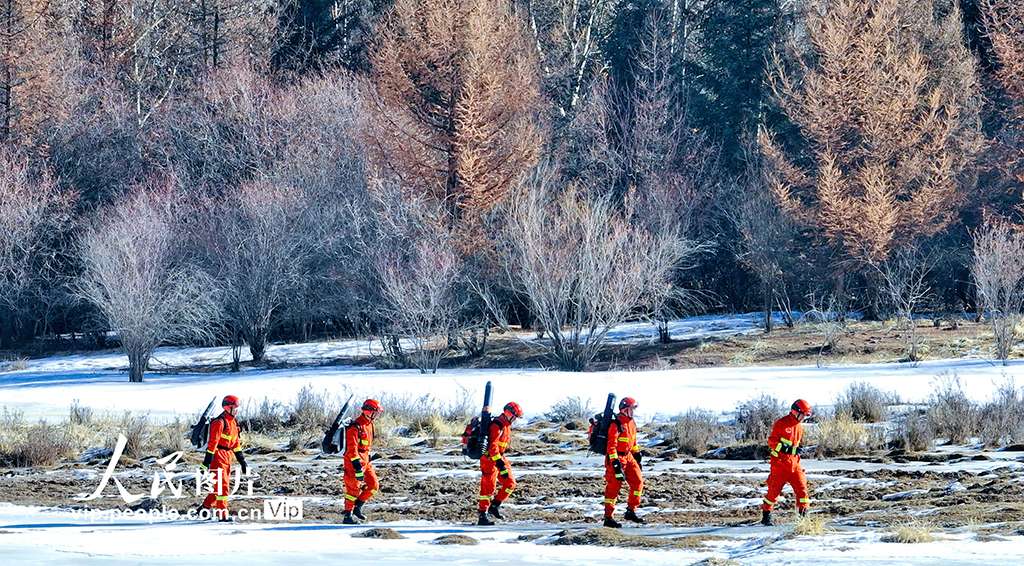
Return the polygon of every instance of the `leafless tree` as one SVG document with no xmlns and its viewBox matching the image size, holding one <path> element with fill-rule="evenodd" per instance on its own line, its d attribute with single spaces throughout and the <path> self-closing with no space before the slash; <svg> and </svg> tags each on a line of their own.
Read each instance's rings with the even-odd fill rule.
<svg viewBox="0 0 1024 566">
<path fill-rule="evenodd" d="M 931 290 L 928 284 L 927 278 L 934 264 L 934 256 L 909 247 L 892 252 L 887 260 L 874 267 L 875 278 L 878 282 L 881 297 L 895 314 L 901 327 L 908 331 L 905 342 L 904 360 L 912 362 L 918 361 L 918 337 L 913 315 L 917 308 L 931 297 Z"/>
<path fill-rule="evenodd" d="M 1019 318 L 1021 306 L 1024 301 L 1024 228 L 1001 219 L 992 219 L 975 234 L 974 255 L 971 271 L 977 290 L 980 305 L 991 321 L 995 333 L 997 357 L 1005 364 L 1016 335 L 1016 324 Z"/>
<path fill-rule="evenodd" d="M 791 46 L 793 56 L 787 59 L 776 53 L 768 82 L 782 111 L 799 131 L 799 139 L 784 140 L 762 127 L 758 143 L 771 166 L 773 191 L 782 208 L 854 260 L 871 264 L 884 260 L 892 249 L 943 230 L 957 212 L 973 179 L 968 168 L 982 147 L 975 57 L 966 49 L 960 10 L 948 0 L 829 0 L 824 10 L 808 6 L 807 47 Z"/>
<path fill-rule="evenodd" d="M 53 249 L 54 240 L 69 224 L 75 195 L 61 191 L 46 172 L 33 172 L 26 159 L 9 150 L 0 149 L 0 319 L 0 331 L 4 345 L 8 345 L 12 318 L 16 313 L 19 300 L 35 279 L 52 266 L 53 256 L 44 252 Z"/>
<path fill-rule="evenodd" d="M 382 298 L 378 313 L 385 327 L 385 335 L 382 342 L 388 355 L 399 364 L 410 363 L 424 372 L 436 372 L 439 363 L 450 350 L 450 337 L 458 331 L 460 304 L 458 288 L 464 276 L 464 263 L 449 230 L 448 209 L 427 198 L 412 200 L 397 198 L 400 188 L 379 186 L 374 190 L 378 196 L 376 234 L 371 247 L 364 252 L 367 258 L 374 262 L 375 276 Z M 411 345 L 411 351 L 406 351 L 402 344 Z M 379 185 L 383 183 L 378 177 L 373 182 Z"/>
<path fill-rule="evenodd" d="M 541 327 L 550 337 L 544 346 L 559 366 L 566 370 L 583 371 L 599 352 L 609 331 L 617 324 L 641 315 L 653 296 L 665 292 L 674 268 L 697 251 L 697 246 L 677 232 L 652 233 L 633 223 L 606 199 L 582 196 L 574 190 L 558 191 L 554 186 L 559 183 L 555 165 L 548 164 L 523 183 L 516 199 L 510 199 L 508 229 L 505 236 L 510 255 L 507 267 L 510 282 L 527 300 Z"/>
<path fill-rule="evenodd" d="M 767 334 L 773 330 L 772 312 L 774 303 L 784 306 L 784 311 L 788 311 L 789 298 L 786 289 L 786 273 L 792 262 L 796 226 L 790 217 L 782 211 L 770 193 L 762 162 L 757 155 L 748 155 L 747 170 L 739 182 L 740 191 L 736 205 L 731 212 L 731 218 L 740 235 L 738 257 L 741 263 L 753 272 L 762 283 L 764 329 Z"/>
<path fill-rule="evenodd" d="M 183 215 L 182 203 L 175 198 L 173 182 L 160 182 L 149 188 L 142 188 L 99 213 L 94 224 L 82 236 L 78 247 L 85 268 L 77 284 L 78 294 L 93 304 L 103 317 L 108 328 L 117 333 L 129 361 L 130 382 L 141 382 L 153 351 L 164 342 L 211 338 L 213 325 L 219 314 L 216 291 L 212 278 L 181 255 L 180 243 L 185 240 L 179 220 Z"/>
<path fill-rule="evenodd" d="M 1001 115 L 1003 122 L 991 141 L 993 151 L 985 156 L 987 162 L 994 163 L 997 168 L 1003 171 L 1003 176 L 1019 190 L 1020 184 L 1024 177 L 1024 106 L 1024 5 L 1014 0 L 981 0 L 977 4 L 983 18 L 987 38 L 991 41 L 993 56 L 997 64 L 993 65 L 993 71 L 1004 96 L 1005 104 L 995 105 L 994 110 Z"/>
<path fill-rule="evenodd" d="M 239 332 L 248 345 L 253 361 L 259 364 L 263 361 L 269 334 L 280 322 L 283 311 L 288 301 L 297 297 L 306 280 L 310 243 L 303 233 L 305 205 L 302 192 L 293 188 L 265 182 L 244 184 L 226 197 L 211 221 L 216 227 L 206 251 L 221 292 L 225 316 L 231 328 Z"/>
</svg>

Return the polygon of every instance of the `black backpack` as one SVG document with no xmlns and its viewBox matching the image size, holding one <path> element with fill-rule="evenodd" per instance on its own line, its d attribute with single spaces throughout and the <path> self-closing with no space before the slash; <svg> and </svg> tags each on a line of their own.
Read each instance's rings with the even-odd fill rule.
<svg viewBox="0 0 1024 566">
<path fill-rule="evenodd" d="M 605 410 L 590 419 L 590 428 L 588 432 L 589 451 L 595 454 L 607 455 L 608 433 L 610 425 L 614 416 L 614 408 L 616 397 L 613 393 L 609 393 L 606 402 Z"/>
</svg>

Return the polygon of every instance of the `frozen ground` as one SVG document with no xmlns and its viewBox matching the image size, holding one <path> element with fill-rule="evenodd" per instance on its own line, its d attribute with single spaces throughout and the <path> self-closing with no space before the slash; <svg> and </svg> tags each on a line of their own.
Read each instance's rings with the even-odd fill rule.
<svg viewBox="0 0 1024 566">
<path fill-rule="evenodd" d="M 513 521 L 497 528 L 482 529 L 451 520 L 405 521 L 384 514 L 385 525 L 407 536 L 407 541 L 351 538 L 366 527 L 343 527 L 332 522 L 208 524 L 174 521 L 152 524 L 134 519 L 95 524 L 64 509 L 0 504 L 0 564 L 195 564 L 217 559 L 256 564 L 300 564 L 351 560 L 427 564 L 689 564 L 713 557 L 745 565 L 822 563 L 898 565 L 1017 564 L 1024 562 L 1024 537 L 1000 524 L 963 522 L 971 528 L 944 529 L 938 541 L 911 545 L 880 542 L 886 531 L 862 519 L 854 522 L 832 521 L 834 532 L 812 537 L 786 536 L 788 527 L 767 529 L 709 519 L 707 524 L 684 527 L 658 523 L 625 531 L 656 537 L 708 535 L 710 551 L 682 549 L 657 550 L 548 545 L 563 528 L 584 529 L 593 522 L 555 524 L 530 520 Z M 514 399 L 523 404 L 528 417 L 540 416 L 557 401 L 573 395 L 592 400 L 595 408 L 609 391 L 639 399 L 638 421 L 662 421 L 693 406 L 728 413 L 739 403 L 763 391 L 787 401 L 801 396 L 820 406 L 827 405 L 852 382 L 863 381 L 899 394 L 906 401 L 924 400 L 937 382 L 957 375 L 971 399 L 990 398 L 997 386 L 1021 372 L 1020 362 L 1005 367 L 974 359 L 927 362 L 916 365 L 880 364 L 828 367 L 747 367 L 638 372 L 567 373 L 539 370 L 440 370 L 436 375 L 338 366 L 207 374 L 148 375 L 144 384 L 128 384 L 123 355 L 28 360 L 23 370 L 0 373 L 0 406 L 54 422 L 66 417 L 72 400 L 98 411 L 148 411 L 155 419 L 190 418 L 214 397 L 227 394 L 290 401 L 304 385 L 336 393 L 432 395 L 439 399 L 456 398 L 465 390 L 481 392 L 486 381 L 495 382 L 497 406 Z M 989 460 L 904 464 L 837 461 L 806 461 L 817 499 L 824 504 L 837 492 L 878 494 L 878 506 L 896 510 L 933 489 L 949 500 L 963 487 L 945 476 L 922 488 L 886 474 L 928 471 L 943 474 L 965 474 L 963 484 L 980 493 L 983 483 L 998 478 L 1020 490 L 1022 462 L 1013 453 L 988 453 Z M 714 509 L 750 515 L 768 468 L 762 462 L 653 461 L 648 469 L 655 494 L 661 477 L 683 485 L 678 494 L 714 493 Z M 600 469 L 593 458 L 531 456 L 517 466 L 522 492 L 544 477 L 559 484 L 600 481 Z M 383 470 L 417 481 L 473 484 L 473 466 L 429 458 L 381 464 Z M 364 353 L 376 344 L 365 341 L 271 347 L 268 355 L 275 360 L 307 363 Z M 754 331 L 752 316 L 680 320 L 672 329 L 675 337 Z M 156 360 L 167 365 L 193 365 L 229 359 L 229 349 L 160 349 Z M 530 512 L 545 513 L 563 507 L 591 520 L 598 507 L 596 499 L 555 497 Z M 56 480 L 74 493 L 91 491 L 101 466 Z M 616 330 L 615 340 L 648 340 L 654 329 L 640 325 Z M 479 546 L 442 546 L 431 542 L 447 534 L 465 534 L 479 541 Z M 297 473 L 310 465 L 304 461 L 282 466 L 278 474 Z M 674 499 L 667 508 L 689 509 L 695 502 Z M 534 542 L 513 542 L 522 535 L 541 535 Z M 928 515 L 927 503 L 906 512 Z M 653 516 L 666 511 L 664 506 L 646 509 Z M 564 461 L 556 466 L 544 463 L 547 458 Z M 1000 534 L 979 536 L 988 527 Z M 324 474 L 315 464 L 308 473 Z"/>
</svg>

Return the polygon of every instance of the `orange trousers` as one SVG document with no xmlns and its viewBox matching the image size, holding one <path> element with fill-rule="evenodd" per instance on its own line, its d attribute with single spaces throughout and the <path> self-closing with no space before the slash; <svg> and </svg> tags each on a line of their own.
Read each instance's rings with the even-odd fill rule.
<svg viewBox="0 0 1024 566">
<path fill-rule="evenodd" d="M 344 511 L 353 511 L 356 500 L 366 502 L 379 490 L 379 482 L 372 464 L 371 465 L 368 459 L 362 461 L 362 469 L 365 476 L 361 479 L 355 478 L 355 470 L 350 461 L 346 460 L 344 467 L 344 480 L 346 491 L 344 506 Z"/>
<path fill-rule="evenodd" d="M 499 503 L 507 499 L 511 494 L 516 486 L 516 482 L 512 474 L 510 465 L 502 454 L 502 459 L 508 472 L 507 476 L 501 476 L 494 460 L 486 454 L 479 460 L 482 474 L 478 511 L 488 511 L 492 499 Z M 494 494 L 499 482 L 503 489 Z"/>
<path fill-rule="evenodd" d="M 606 484 L 604 505 L 606 517 L 611 517 L 614 513 L 615 506 L 623 481 L 627 483 L 630 491 L 627 500 L 628 509 L 636 509 L 640 503 L 644 485 L 640 467 L 632 455 L 632 454 L 618 457 L 623 471 L 624 480 L 616 478 L 610 459 L 606 458 Z"/>
<path fill-rule="evenodd" d="M 230 485 L 231 469 L 230 462 L 233 454 L 230 451 L 217 449 L 209 469 L 209 473 L 215 474 L 215 483 L 213 491 L 206 496 L 203 503 L 203 507 L 215 509 L 215 513 L 218 518 L 223 518 L 227 516 L 227 502 L 230 491 Z"/>
<path fill-rule="evenodd" d="M 801 466 L 799 456 L 783 454 L 778 457 L 771 458 L 770 474 L 767 480 L 768 492 L 763 500 L 762 511 L 772 511 L 773 507 L 777 502 L 783 488 L 787 483 L 791 484 L 795 494 L 797 508 L 801 510 L 809 508 L 809 497 L 805 473 Z"/>
</svg>

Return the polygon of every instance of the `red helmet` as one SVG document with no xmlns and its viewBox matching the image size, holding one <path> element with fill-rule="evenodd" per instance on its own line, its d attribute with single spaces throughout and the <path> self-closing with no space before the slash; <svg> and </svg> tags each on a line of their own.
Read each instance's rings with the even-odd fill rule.
<svg viewBox="0 0 1024 566">
<path fill-rule="evenodd" d="M 634 398 L 630 397 L 625 397 L 620 401 L 619 406 L 619 410 L 621 411 L 625 409 L 635 409 L 639 407 L 638 402 Z"/>
<path fill-rule="evenodd" d="M 228 395 L 224 397 L 222 403 L 222 407 L 230 407 L 239 405 L 239 400 L 236 396 L 232 395 Z"/>
<path fill-rule="evenodd" d="M 362 411 L 367 412 L 378 413 L 382 411 L 381 404 L 377 400 L 373 399 L 367 399 L 362 406 Z"/>
<path fill-rule="evenodd" d="M 791 411 L 796 417 L 800 414 L 804 415 L 805 417 L 813 415 L 813 409 L 810 404 L 806 401 L 802 399 L 799 399 L 793 403 L 791 407 Z"/>
<path fill-rule="evenodd" d="M 519 404 L 515 402 L 510 402 L 505 405 L 503 413 L 508 419 L 515 418 L 522 418 L 524 414 Z"/>
</svg>

